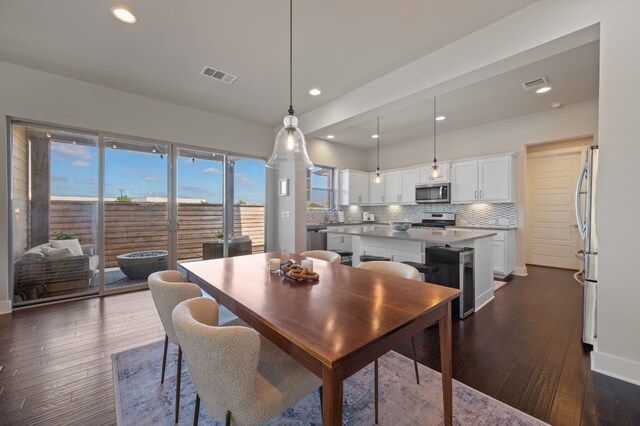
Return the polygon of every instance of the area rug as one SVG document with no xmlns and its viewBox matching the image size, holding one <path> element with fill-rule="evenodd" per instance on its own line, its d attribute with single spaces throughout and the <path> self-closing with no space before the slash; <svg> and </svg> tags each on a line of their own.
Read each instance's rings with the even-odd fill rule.
<svg viewBox="0 0 640 426">
<path fill-rule="evenodd" d="M 505 286 L 508 282 L 508 281 L 493 280 L 493 287 L 494 291 L 496 291 Z"/>
<path fill-rule="evenodd" d="M 118 425 L 174 425 L 176 355 L 177 349 L 173 346 L 168 356 L 167 374 L 164 385 L 160 384 L 163 342 L 158 342 L 114 354 L 112 358 L 113 364 Z M 437 425 L 444 424 L 440 373 L 420 364 L 421 385 L 416 384 L 412 360 L 393 351 L 380 358 L 380 425 Z M 454 380 L 453 389 L 454 425 L 545 425 L 538 420 Z M 374 425 L 373 365 L 370 365 L 346 380 L 344 384 L 344 425 Z M 265 422 L 270 426 L 278 425 L 297 426 L 322 424 L 319 395 L 316 390 L 277 417 Z M 179 424 L 188 425 L 193 423 L 195 391 L 185 363 L 182 370 L 181 403 Z M 205 407 L 201 403 L 199 425 L 223 425 L 210 416 Z"/>
</svg>

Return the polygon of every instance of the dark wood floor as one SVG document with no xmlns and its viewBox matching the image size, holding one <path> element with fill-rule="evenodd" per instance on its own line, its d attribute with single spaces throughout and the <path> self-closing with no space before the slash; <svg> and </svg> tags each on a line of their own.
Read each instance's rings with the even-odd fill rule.
<svg viewBox="0 0 640 426">
<path fill-rule="evenodd" d="M 530 266 L 530 274 L 527 278 L 516 277 L 496 293 L 496 300 L 463 322 L 455 321 L 453 329 L 454 378 L 536 417 L 557 425 L 640 424 L 640 388 L 590 371 L 588 354 L 581 345 L 581 291 L 570 272 Z M 4 368 L 0 375 L 0 425 L 58 425 L 115 425 L 114 392 L 110 357 L 112 353 L 162 339 L 164 334 L 148 291 L 98 298 L 18 311 L 0 317 L 0 363 Z M 419 361 L 439 370 L 437 326 L 418 338 Z M 408 355 L 408 344 L 398 349 Z"/>
<path fill-rule="evenodd" d="M 453 375 L 455 379 L 520 410 L 554 425 L 640 425 L 640 387 L 590 371 L 589 349 L 582 344 L 582 288 L 573 280 L 573 272 L 549 268 L 529 266 L 529 277 L 513 277 L 508 284 L 496 292 L 494 301 L 464 321 L 453 321 Z M 431 327 L 418 341 L 418 361 L 439 371 L 438 335 L 437 327 Z M 406 343 L 398 351 L 410 357 L 410 346 Z"/>
</svg>

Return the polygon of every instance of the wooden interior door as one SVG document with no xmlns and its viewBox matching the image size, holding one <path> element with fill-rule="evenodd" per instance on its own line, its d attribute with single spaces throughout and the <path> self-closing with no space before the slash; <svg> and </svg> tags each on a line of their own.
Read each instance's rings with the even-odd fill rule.
<svg viewBox="0 0 640 426">
<path fill-rule="evenodd" d="M 574 148 L 532 153 L 527 154 L 528 204 L 527 221 L 528 227 L 527 250 L 528 256 L 527 263 L 537 265 L 577 270 L 582 267 L 575 255 L 581 248 L 581 242 L 577 228 L 574 203 L 576 186 L 579 172 L 584 161 L 585 147 Z"/>
</svg>

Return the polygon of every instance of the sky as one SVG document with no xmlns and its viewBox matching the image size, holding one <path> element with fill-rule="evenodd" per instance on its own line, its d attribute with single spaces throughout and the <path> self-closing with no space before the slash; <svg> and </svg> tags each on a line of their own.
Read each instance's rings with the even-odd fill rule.
<svg viewBox="0 0 640 426">
<path fill-rule="evenodd" d="M 160 159 L 160 154 L 136 152 L 106 147 L 105 152 L 105 183 L 104 196 L 108 198 L 126 195 L 133 198 L 140 197 L 167 197 L 167 155 Z M 51 142 L 51 196 L 98 196 L 98 147 L 56 142 Z M 219 161 L 179 157 L 177 162 L 178 190 L 178 198 L 203 199 L 210 203 L 221 203 L 223 190 L 223 164 Z M 236 160 L 234 182 L 235 202 L 242 200 L 249 204 L 264 204 L 265 196 L 265 169 L 263 160 L 247 159 Z"/>
</svg>

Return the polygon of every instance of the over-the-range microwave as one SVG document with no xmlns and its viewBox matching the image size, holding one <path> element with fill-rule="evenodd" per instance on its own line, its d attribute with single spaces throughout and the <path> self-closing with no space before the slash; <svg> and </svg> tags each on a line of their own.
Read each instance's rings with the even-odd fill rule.
<svg viewBox="0 0 640 426">
<path fill-rule="evenodd" d="M 436 203 L 446 203 L 450 202 L 450 183 L 435 183 L 433 184 L 424 184 L 416 185 L 416 193 L 415 199 L 417 204 Z"/>
</svg>

